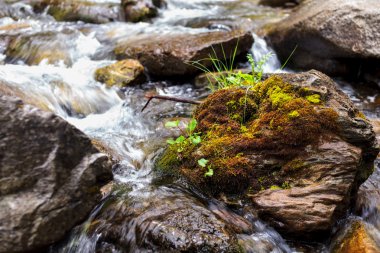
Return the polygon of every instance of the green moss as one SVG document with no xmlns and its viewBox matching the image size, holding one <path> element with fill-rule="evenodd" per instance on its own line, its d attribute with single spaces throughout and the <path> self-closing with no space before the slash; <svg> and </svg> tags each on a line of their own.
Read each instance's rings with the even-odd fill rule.
<svg viewBox="0 0 380 253">
<path fill-rule="evenodd" d="M 272 185 L 272 187 L 271 185 L 269 189 L 272 190 L 282 190 L 282 188 L 276 185 Z"/>
<path fill-rule="evenodd" d="M 300 115 L 298 111 L 296 110 L 293 111 L 288 114 L 288 116 L 291 118 L 298 118 Z"/>
<path fill-rule="evenodd" d="M 314 94 L 312 95 L 306 96 L 306 100 L 310 102 L 310 103 L 317 104 L 321 103 L 320 96 L 319 94 Z"/>
<path fill-rule="evenodd" d="M 277 86 L 273 86 L 269 91 L 269 97 L 271 101 L 273 107 L 280 107 L 284 105 L 286 103 L 293 99 L 292 95 L 285 92 L 279 87 Z"/>
<path fill-rule="evenodd" d="M 316 144 L 320 135 L 330 131 L 337 132 L 336 122 L 338 115 L 334 110 L 324 107 L 323 102 L 318 94 L 312 94 L 310 90 L 305 95 L 305 90 L 284 82 L 279 76 L 273 76 L 249 89 L 233 88 L 220 90 L 210 95 L 193 113 L 198 123 L 196 131 L 202 133 L 202 143 L 192 151 L 182 155 L 181 160 L 165 159 L 166 168 L 174 164 L 175 169 L 192 182 L 213 194 L 226 193 L 242 193 L 246 191 L 256 192 L 276 186 L 285 189 L 290 189 L 290 184 L 286 176 L 296 175 L 293 173 L 308 167 L 302 162 L 295 159 L 306 146 Z M 204 177 L 204 169 L 198 167 L 196 161 L 202 157 L 208 160 L 214 171 L 214 175 L 210 177 Z M 276 164 L 266 162 L 267 158 L 280 162 Z"/>
</svg>

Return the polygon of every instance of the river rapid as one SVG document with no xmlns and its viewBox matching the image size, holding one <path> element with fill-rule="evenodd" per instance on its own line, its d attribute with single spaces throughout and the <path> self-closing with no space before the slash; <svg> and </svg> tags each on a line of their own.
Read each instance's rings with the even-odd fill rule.
<svg viewBox="0 0 380 253">
<path fill-rule="evenodd" d="M 194 107 L 190 105 L 168 101 L 153 100 L 144 112 L 140 112 L 146 101 L 145 95 L 150 93 L 201 100 L 210 92 L 207 88 L 196 88 L 191 79 L 159 80 L 150 78 L 144 85 L 124 88 L 108 88 L 94 79 L 93 74 L 96 69 L 116 62 L 112 50 L 118 41 L 130 38 L 137 34 L 152 33 L 168 34 L 175 33 L 193 34 L 211 30 L 229 29 L 229 24 L 234 22 L 243 23 L 254 32 L 265 24 L 276 21 L 287 15 L 287 10 L 258 6 L 255 1 L 233 0 L 168 0 L 167 5 L 151 23 L 146 22 L 134 23 L 113 22 L 104 24 L 89 24 L 81 22 L 58 22 L 46 13 L 35 13 L 30 5 L 21 1 L 10 4 L 13 9 L 14 17 L 4 17 L 0 19 L 0 91 L 16 94 L 28 102 L 55 113 L 81 130 L 92 139 L 101 144 L 118 162 L 113 169 L 114 178 L 112 191 L 107 194 L 84 223 L 72 230 L 65 240 L 51 247 L 49 252 L 72 253 L 88 253 L 97 252 L 99 245 L 104 242 L 102 234 L 121 219 L 130 226 L 123 231 L 130 252 L 139 251 L 137 240 L 144 232 L 134 229 L 139 223 L 149 223 L 149 216 L 158 215 L 160 205 L 165 202 L 169 209 L 190 207 L 199 202 L 213 214 L 242 215 L 252 223 L 254 232 L 250 235 L 244 234 L 238 235 L 239 242 L 247 252 L 263 253 L 298 252 L 329 252 L 330 240 L 323 242 L 302 242 L 285 240 L 280 234 L 260 220 L 253 211 L 242 211 L 245 207 L 231 208 L 216 200 L 208 198 L 182 181 L 164 180 L 157 178 L 153 171 L 155 159 L 166 145 L 166 139 L 176 134 L 165 128 L 163 123 L 174 118 L 184 119 L 189 118 Z M 377 89 L 369 87 L 365 88 L 337 79 L 343 90 L 374 124 L 380 139 L 380 95 Z M 366 201 L 366 208 L 361 217 L 348 213 L 347 219 L 340 222 L 341 227 L 347 220 L 354 219 L 365 220 L 374 236 L 380 240 L 380 219 L 376 210 L 379 203 L 379 198 Z M 19 38 L 28 41 L 25 48 L 15 57 L 7 56 L 6 45 L 10 38 Z M 255 42 L 252 46 L 253 57 L 257 59 L 272 51 L 263 39 L 254 34 Z M 281 67 L 275 55 L 265 65 L 265 72 L 276 72 Z M 43 60 L 37 64 L 33 64 L 35 57 L 43 57 L 50 54 L 61 55 L 55 61 Z M 380 179 L 379 162 L 377 162 L 376 171 L 372 177 L 378 184 Z M 118 0 L 96 0 L 96 2 L 120 3 Z M 122 252 L 115 248 L 110 247 L 107 252 Z M 120 203 L 128 202 L 129 208 L 122 208 Z M 115 206 L 111 211 L 107 211 L 109 206 Z M 130 209 L 140 210 L 135 212 Z"/>
</svg>

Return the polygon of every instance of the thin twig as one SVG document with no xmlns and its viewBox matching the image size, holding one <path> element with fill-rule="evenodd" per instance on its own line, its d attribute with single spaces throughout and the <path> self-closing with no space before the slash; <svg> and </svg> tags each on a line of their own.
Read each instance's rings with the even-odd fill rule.
<svg viewBox="0 0 380 253">
<path fill-rule="evenodd" d="M 173 101 L 177 102 L 193 104 L 201 104 L 201 102 L 200 101 L 192 100 L 193 99 L 179 98 L 174 97 L 159 95 L 147 95 L 144 97 L 148 98 L 148 100 L 145 105 L 142 109 L 141 112 L 143 112 L 149 104 L 152 99 L 157 99 Z"/>
</svg>

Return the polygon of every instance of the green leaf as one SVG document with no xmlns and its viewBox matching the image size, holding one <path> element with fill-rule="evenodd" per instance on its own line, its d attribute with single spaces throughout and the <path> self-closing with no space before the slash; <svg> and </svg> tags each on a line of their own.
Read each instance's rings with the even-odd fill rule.
<svg viewBox="0 0 380 253">
<path fill-rule="evenodd" d="M 188 131 L 191 133 L 194 131 L 197 125 L 197 123 L 196 119 L 192 118 L 187 127 Z"/>
<path fill-rule="evenodd" d="M 182 136 L 180 136 L 174 141 L 178 144 L 179 144 L 185 141 L 187 139 L 185 137 L 181 135 Z"/>
<path fill-rule="evenodd" d="M 196 136 L 192 135 L 191 137 L 190 135 L 190 139 L 192 143 L 192 144 L 196 145 L 200 143 L 201 143 L 201 137 L 200 136 Z"/>
<path fill-rule="evenodd" d="M 209 161 L 203 158 L 202 158 L 198 160 L 198 164 L 202 167 L 205 168 L 208 162 Z"/>
<path fill-rule="evenodd" d="M 208 170 L 204 175 L 205 177 L 209 176 L 209 177 L 213 176 L 214 172 L 212 168 L 211 167 L 210 165 L 208 168 Z"/>
<path fill-rule="evenodd" d="M 165 127 L 168 128 L 178 127 L 180 122 L 181 121 L 178 120 L 174 121 L 169 121 L 165 123 Z"/>
<path fill-rule="evenodd" d="M 171 145 L 176 144 L 176 141 L 172 138 L 171 138 L 166 141 L 166 142 Z"/>
</svg>

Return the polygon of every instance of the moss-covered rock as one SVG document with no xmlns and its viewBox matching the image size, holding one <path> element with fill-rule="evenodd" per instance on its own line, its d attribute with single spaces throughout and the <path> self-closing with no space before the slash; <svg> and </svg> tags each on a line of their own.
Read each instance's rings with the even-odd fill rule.
<svg viewBox="0 0 380 253">
<path fill-rule="evenodd" d="M 144 68 L 139 61 L 130 59 L 126 59 L 128 60 L 123 60 L 96 70 L 95 74 L 95 78 L 97 81 L 105 83 L 108 87 L 116 85 L 117 86 L 122 87 L 130 85 L 140 84 L 146 80 L 144 73 Z"/>
<path fill-rule="evenodd" d="M 194 115 L 198 122 L 196 131 L 201 132 L 202 141 L 199 145 L 186 144 L 183 152 L 178 153 L 175 144 L 166 150 L 157 164 L 158 168 L 184 176 L 191 182 L 210 194 L 217 196 L 221 193 L 248 196 L 256 206 L 260 214 L 281 230 L 296 234 L 308 235 L 304 232 L 319 232 L 329 230 L 335 220 L 348 205 L 351 191 L 371 173 L 371 163 L 378 152 L 376 139 L 369 122 L 358 116 L 359 112 L 345 95 L 337 89 L 333 81 L 319 72 L 313 71 L 305 73 L 297 74 L 274 75 L 262 82 L 243 88 L 232 88 L 220 90 L 212 94 L 195 110 Z M 207 168 L 197 165 L 200 158 L 208 159 Z M 213 176 L 204 176 L 208 168 L 213 170 Z M 319 206 L 314 205 L 315 200 L 321 202 Z"/>
</svg>

